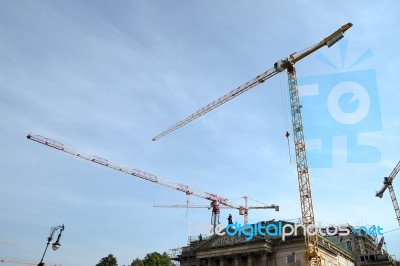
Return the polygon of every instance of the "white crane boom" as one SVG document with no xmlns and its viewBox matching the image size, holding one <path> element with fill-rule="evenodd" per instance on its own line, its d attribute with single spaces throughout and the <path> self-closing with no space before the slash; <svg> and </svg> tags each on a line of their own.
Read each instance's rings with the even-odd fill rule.
<svg viewBox="0 0 400 266">
<path fill-rule="evenodd" d="M 1 240 L 0 241 L 0 246 L 2 244 L 12 246 L 18 247 L 16 246 L 18 245 L 7 241 Z"/>
<path fill-rule="evenodd" d="M 182 204 L 175 204 L 167 205 L 155 204 L 157 205 L 153 205 L 153 207 L 162 208 L 206 208 L 212 208 L 212 206 L 210 205 L 202 205 L 192 204 L 188 205 Z M 267 206 L 248 206 L 247 209 L 274 209 L 277 211 L 279 211 L 279 206 L 274 204 Z M 238 209 L 233 207 L 227 206 L 220 206 L 221 209 Z M 245 208 L 241 208 L 244 210 L 245 210 Z"/>
<path fill-rule="evenodd" d="M 279 211 L 279 206 L 274 204 L 270 205 L 254 206 L 246 206 L 239 209 L 239 214 L 244 216 L 244 224 L 248 224 L 248 210 L 253 209 L 275 209 L 275 211 Z M 188 204 L 184 205 L 184 204 L 179 205 L 179 204 L 168 205 L 164 205 L 156 204 L 157 205 L 153 205 L 153 207 L 162 208 L 205 208 L 209 209 L 213 207 L 210 205 L 192 204 Z M 221 207 L 220 205 L 220 209 L 234 209 L 231 207 L 222 205 Z M 247 203 L 247 198 L 246 200 L 246 205 Z"/>
<path fill-rule="evenodd" d="M 5 258 L 1 258 L 0 261 L 0 266 L 3 263 L 7 263 L 8 266 L 11 262 L 13 264 L 30 265 L 38 265 L 39 262 L 25 260 L 19 259 L 13 259 Z M 61 264 L 51 263 L 46 263 L 46 265 L 53 266 L 62 266 Z"/>
</svg>

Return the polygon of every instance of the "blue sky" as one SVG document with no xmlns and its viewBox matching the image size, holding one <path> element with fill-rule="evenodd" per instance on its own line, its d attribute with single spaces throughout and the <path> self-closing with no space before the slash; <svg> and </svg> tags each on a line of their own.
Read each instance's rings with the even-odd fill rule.
<svg viewBox="0 0 400 266">
<path fill-rule="evenodd" d="M 325 224 L 381 225 L 387 231 L 399 228 L 389 194 L 378 200 L 374 195 L 399 160 L 399 91 L 397 77 L 400 18 L 397 1 L 355 1 L 339 5 L 333 2 L 304 1 L 297 3 L 290 1 L 117 1 L 0 1 L 0 95 L 1 133 L 0 240 L 16 244 L 0 244 L 0 257 L 37 261 L 41 257 L 50 227 L 65 223 L 60 251 L 47 253 L 46 261 L 70 265 L 94 265 L 104 256 L 113 253 L 121 266 L 154 251 L 161 252 L 187 244 L 187 227 L 190 220 L 200 224 L 209 222 L 211 214 L 207 209 L 190 209 L 186 217 L 184 209 L 155 209 L 153 204 L 184 204 L 187 199 L 185 194 L 82 160 L 27 140 L 25 136 L 30 132 L 43 135 L 84 151 L 205 191 L 221 195 L 241 204 L 240 197 L 246 195 L 264 203 L 280 205 L 280 213 L 268 210 L 250 212 L 250 222 L 271 219 L 293 219 L 301 217 L 293 144 L 290 138 L 292 164 L 284 134 L 290 127 L 287 110 L 287 78 L 285 73 L 276 76 L 183 128 L 156 142 L 150 141 L 156 134 L 201 107 L 268 69 L 279 59 L 310 46 L 348 22 L 353 23 L 341 45 L 325 48 L 296 64 L 299 82 L 310 82 L 328 90 L 341 81 L 355 82 L 368 91 L 372 110 L 362 124 L 340 128 L 344 123 L 328 123 L 328 115 L 322 113 L 333 100 L 325 90 L 320 98 L 303 97 L 305 134 L 309 148 L 323 147 L 322 153 L 310 154 L 310 172 L 316 221 Z M 385 234 L 388 251 L 400 258 L 399 230 Z M 352 102 L 345 94 L 338 103 L 349 116 L 362 104 L 362 98 Z M 221 212 L 222 223 L 231 212 L 235 220 L 243 220 L 235 210 Z M 355 152 L 356 143 L 368 145 L 363 152 Z M 189 197 L 192 203 L 206 202 L 200 198 Z M 395 192 L 399 191 L 400 183 L 394 180 Z"/>
</svg>

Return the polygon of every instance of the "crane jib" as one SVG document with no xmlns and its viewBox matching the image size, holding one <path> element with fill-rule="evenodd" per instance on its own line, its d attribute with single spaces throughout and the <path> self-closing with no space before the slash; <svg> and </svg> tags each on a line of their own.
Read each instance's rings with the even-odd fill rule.
<svg viewBox="0 0 400 266">
<path fill-rule="evenodd" d="M 205 192 L 192 188 L 186 185 L 174 182 L 154 175 L 134 168 L 130 168 L 113 162 L 98 156 L 86 153 L 65 145 L 59 142 L 40 135 L 34 135 L 30 133 L 27 135 L 27 139 L 34 141 L 55 149 L 68 153 L 95 163 L 106 167 L 114 169 L 118 171 L 126 173 L 148 181 L 162 185 L 185 193 L 189 195 L 192 195 L 209 200 L 213 202 L 227 206 L 232 207 L 239 209 L 242 206 L 232 203 L 227 199 L 218 195 Z"/>
<path fill-rule="evenodd" d="M 257 85 L 264 82 L 276 74 L 286 69 L 291 69 L 294 64 L 309 55 L 326 45 L 330 47 L 340 40 L 344 35 L 345 31 L 352 27 L 352 23 L 347 23 L 340 28 L 336 31 L 318 43 L 305 50 L 298 54 L 294 53 L 290 56 L 281 60 L 277 61 L 272 69 L 266 71 L 255 78 L 247 82 L 214 101 L 193 113 L 186 118 L 180 121 L 169 127 L 165 130 L 156 136 L 151 140 L 155 141 L 163 137 L 214 109 L 219 106 L 234 98 Z"/>
</svg>

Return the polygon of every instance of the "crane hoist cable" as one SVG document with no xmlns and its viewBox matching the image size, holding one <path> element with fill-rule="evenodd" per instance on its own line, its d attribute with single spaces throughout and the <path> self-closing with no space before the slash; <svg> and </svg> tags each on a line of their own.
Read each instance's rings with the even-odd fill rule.
<svg viewBox="0 0 400 266">
<path fill-rule="evenodd" d="M 279 78 L 279 82 L 281 99 L 281 103 L 283 119 L 283 127 L 285 134 L 286 139 L 287 137 L 287 141 L 289 160 L 290 165 L 291 163 L 291 153 L 289 136 L 290 136 L 289 130 L 288 113 L 287 95 L 286 94 L 285 82 L 283 80 L 283 75 L 284 74 L 280 73 Z"/>
</svg>

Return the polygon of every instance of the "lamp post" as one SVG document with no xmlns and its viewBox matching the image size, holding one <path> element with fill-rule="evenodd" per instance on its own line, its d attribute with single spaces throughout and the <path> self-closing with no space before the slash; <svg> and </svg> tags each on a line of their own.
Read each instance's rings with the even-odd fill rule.
<svg viewBox="0 0 400 266">
<path fill-rule="evenodd" d="M 53 236 L 56 231 L 60 229 L 60 231 L 56 241 L 52 244 L 52 248 L 55 252 L 61 245 L 60 242 L 60 238 L 65 227 L 64 228 L 64 223 L 63 225 L 52 227 L 50 231 L 50 235 L 47 239 L 47 244 L 40 262 L 37 266 L 44 266 L 43 260 L 46 253 L 48 247 L 53 238 Z"/>
</svg>

